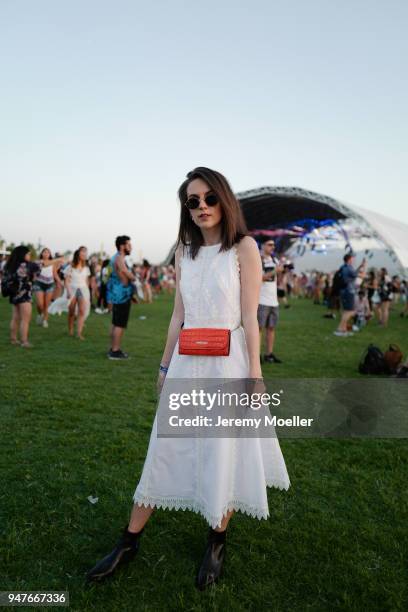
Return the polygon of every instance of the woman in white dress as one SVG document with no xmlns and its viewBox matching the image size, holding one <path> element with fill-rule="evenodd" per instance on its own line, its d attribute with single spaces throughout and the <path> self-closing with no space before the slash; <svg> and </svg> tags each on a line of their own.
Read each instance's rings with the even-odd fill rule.
<svg viewBox="0 0 408 612">
<path fill-rule="evenodd" d="M 77 249 L 74 253 L 73 260 L 70 266 L 68 266 L 64 272 L 66 292 L 69 300 L 68 311 L 68 322 L 69 334 L 73 337 L 75 319 L 77 319 L 77 336 L 80 340 L 84 340 L 83 331 L 84 323 L 90 312 L 90 293 L 89 284 L 90 270 L 87 264 L 87 248 L 83 246 Z"/>
<path fill-rule="evenodd" d="M 176 283 L 175 301 L 166 344 L 159 369 L 158 388 L 160 394 L 166 379 L 262 379 L 260 363 L 257 310 L 262 277 L 262 264 L 257 244 L 247 233 L 240 207 L 225 177 L 216 171 L 200 167 L 189 173 L 179 190 L 181 209 L 179 236 L 175 257 Z M 234 511 L 241 511 L 259 519 L 269 517 L 266 486 L 289 489 L 290 483 L 278 438 L 241 437 L 209 438 L 204 437 L 176 438 L 157 437 L 157 412 L 142 474 L 134 494 L 130 520 L 114 550 L 100 561 L 87 574 L 88 581 L 97 581 L 111 575 L 119 565 L 133 558 L 138 549 L 140 537 L 146 523 L 155 508 L 188 509 L 201 514 L 209 524 L 208 542 L 197 578 L 197 587 L 203 589 L 218 579 L 225 558 L 227 525 Z M 185 329 L 198 328 L 219 328 L 232 330 L 229 356 L 208 356 L 179 354 L 179 335 L 181 326 Z"/>
</svg>

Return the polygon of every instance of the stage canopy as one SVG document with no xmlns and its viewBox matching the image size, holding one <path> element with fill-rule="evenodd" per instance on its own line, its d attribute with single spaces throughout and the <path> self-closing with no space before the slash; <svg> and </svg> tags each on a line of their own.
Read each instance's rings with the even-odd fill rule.
<svg viewBox="0 0 408 612">
<path fill-rule="evenodd" d="M 337 268 L 345 252 L 352 250 L 367 258 L 374 267 L 385 266 L 390 272 L 402 274 L 408 272 L 408 226 L 395 220 L 362 208 L 344 203 L 325 195 L 295 187 L 273 187 L 266 186 L 236 194 L 241 206 L 250 233 L 259 242 L 270 236 L 274 239 L 278 253 L 286 256 L 293 260 L 297 270 L 314 268 L 325 270 Z M 174 257 L 174 246 L 165 261 L 170 262 Z"/>
</svg>

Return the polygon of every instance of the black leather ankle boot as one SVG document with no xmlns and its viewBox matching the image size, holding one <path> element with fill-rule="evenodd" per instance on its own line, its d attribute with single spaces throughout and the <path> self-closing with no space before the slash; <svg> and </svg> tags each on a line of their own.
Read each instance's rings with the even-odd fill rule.
<svg viewBox="0 0 408 612">
<path fill-rule="evenodd" d="M 210 528 L 208 535 L 207 549 L 206 548 L 202 563 L 197 576 L 196 586 L 201 590 L 203 590 L 207 587 L 216 582 L 220 575 L 222 568 L 226 552 L 226 530 L 222 532 L 218 532 Z"/>
<path fill-rule="evenodd" d="M 113 574 L 117 567 L 126 563 L 134 557 L 139 549 L 140 537 L 144 529 L 137 533 L 129 533 L 126 525 L 120 538 L 112 552 L 99 561 L 86 575 L 87 582 L 96 581 L 100 581 Z"/>
</svg>

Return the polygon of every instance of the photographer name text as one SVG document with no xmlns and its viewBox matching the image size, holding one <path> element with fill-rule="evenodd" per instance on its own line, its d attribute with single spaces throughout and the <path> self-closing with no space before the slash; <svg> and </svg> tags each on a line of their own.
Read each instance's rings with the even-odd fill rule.
<svg viewBox="0 0 408 612">
<path fill-rule="evenodd" d="M 220 416 L 216 419 L 206 416 L 197 416 L 190 418 L 179 417 L 178 415 L 173 415 L 169 417 L 169 426 L 174 427 L 245 427 L 257 429 L 262 425 L 266 427 L 311 427 L 314 418 L 302 418 L 297 415 L 284 418 L 266 415 L 262 418 L 249 417 L 247 418 L 236 418 L 234 417 L 228 418 Z"/>
</svg>

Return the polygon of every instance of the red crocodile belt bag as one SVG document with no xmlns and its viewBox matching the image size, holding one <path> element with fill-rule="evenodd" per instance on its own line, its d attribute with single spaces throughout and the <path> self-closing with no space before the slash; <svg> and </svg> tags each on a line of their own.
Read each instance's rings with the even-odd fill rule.
<svg viewBox="0 0 408 612">
<path fill-rule="evenodd" d="M 179 336 L 179 354 L 188 355 L 215 356 L 228 356 L 230 351 L 230 341 L 231 329 L 207 328 L 191 328 L 181 330 Z"/>
</svg>

